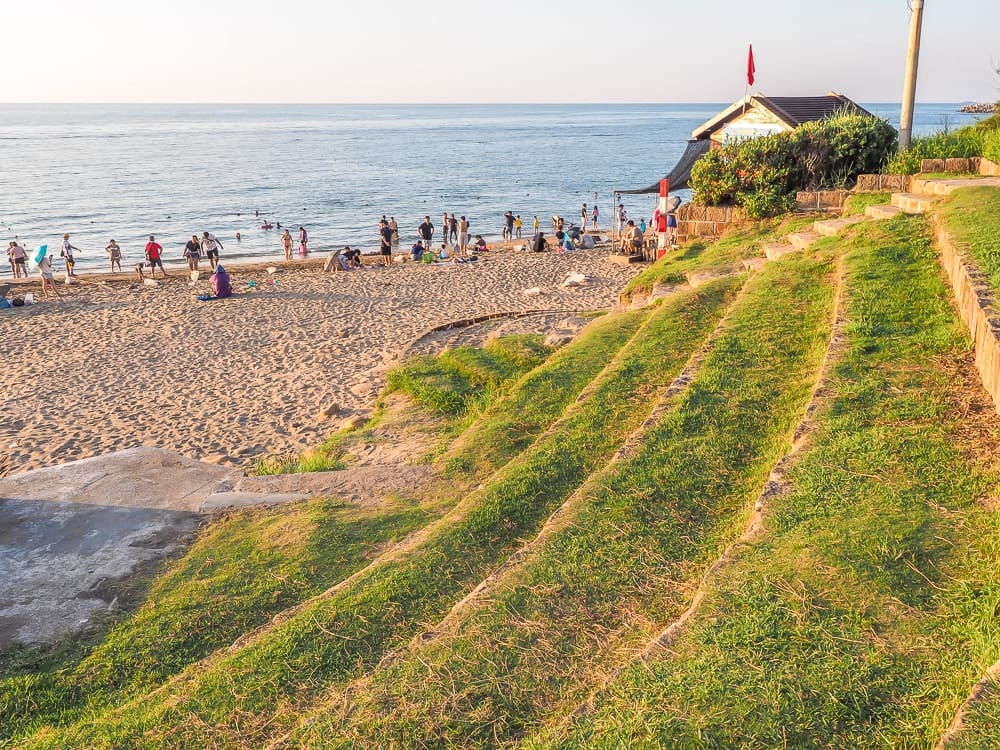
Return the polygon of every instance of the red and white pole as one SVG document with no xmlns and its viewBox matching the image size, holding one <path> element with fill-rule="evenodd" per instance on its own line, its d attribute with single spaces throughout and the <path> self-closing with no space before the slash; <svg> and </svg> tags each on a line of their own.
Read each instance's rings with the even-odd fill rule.
<svg viewBox="0 0 1000 750">
<path fill-rule="evenodd" d="M 657 258 L 661 257 L 665 254 L 670 242 L 667 230 L 667 221 L 669 190 L 669 180 L 665 178 L 660 180 L 658 212 L 656 218 L 656 229 L 658 241 L 657 246 L 658 247 Z"/>
</svg>

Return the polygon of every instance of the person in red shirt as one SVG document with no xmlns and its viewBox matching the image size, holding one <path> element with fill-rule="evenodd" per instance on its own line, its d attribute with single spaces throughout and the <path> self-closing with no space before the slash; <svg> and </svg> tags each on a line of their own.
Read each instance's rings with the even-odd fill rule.
<svg viewBox="0 0 1000 750">
<path fill-rule="evenodd" d="M 155 268 L 158 265 L 165 278 L 167 276 L 161 258 L 162 248 L 155 240 L 154 235 L 150 235 L 149 240 L 144 249 L 146 259 L 151 272 L 151 277 L 155 278 Z"/>
</svg>

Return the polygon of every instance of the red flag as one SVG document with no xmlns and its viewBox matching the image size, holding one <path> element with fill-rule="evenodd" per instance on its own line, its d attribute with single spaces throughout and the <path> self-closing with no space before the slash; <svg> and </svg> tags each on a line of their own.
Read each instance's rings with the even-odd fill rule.
<svg viewBox="0 0 1000 750">
<path fill-rule="evenodd" d="M 749 46 L 747 65 L 747 82 L 748 86 L 753 86 L 755 78 L 755 68 L 752 45 Z"/>
</svg>

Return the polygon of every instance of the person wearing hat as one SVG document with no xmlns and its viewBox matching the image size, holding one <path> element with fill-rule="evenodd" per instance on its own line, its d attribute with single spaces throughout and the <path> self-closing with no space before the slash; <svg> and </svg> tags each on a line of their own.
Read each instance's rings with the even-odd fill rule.
<svg viewBox="0 0 1000 750">
<path fill-rule="evenodd" d="M 162 248 L 155 240 L 154 235 L 149 235 L 149 241 L 145 246 L 144 251 L 147 262 L 150 269 L 151 277 L 155 279 L 155 268 L 158 265 L 165 278 L 167 276 L 162 261 Z"/>
<path fill-rule="evenodd" d="M 75 276 L 74 270 L 75 260 L 73 255 L 74 251 L 80 251 L 72 245 L 69 240 L 70 235 L 66 232 L 63 239 L 61 255 L 64 258 L 66 267 L 66 274 L 71 277 Z"/>
</svg>

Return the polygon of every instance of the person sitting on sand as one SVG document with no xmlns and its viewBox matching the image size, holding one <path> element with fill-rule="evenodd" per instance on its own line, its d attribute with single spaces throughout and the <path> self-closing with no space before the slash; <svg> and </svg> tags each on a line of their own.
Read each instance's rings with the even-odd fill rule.
<svg viewBox="0 0 1000 750">
<path fill-rule="evenodd" d="M 452 257 L 446 244 L 442 243 L 436 255 L 439 261 L 446 261 L 451 259 Z"/>
<path fill-rule="evenodd" d="M 548 250 L 548 244 L 543 232 L 539 231 L 533 238 L 531 248 L 533 252 L 544 252 Z"/>
<path fill-rule="evenodd" d="M 485 240 L 482 236 L 477 234 L 474 239 L 472 247 L 474 252 L 480 252 L 488 250 L 488 246 Z"/>
<path fill-rule="evenodd" d="M 111 272 L 114 273 L 116 265 L 120 273 L 122 271 L 121 264 L 122 253 L 121 249 L 114 239 L 111 239 L 105 249 L 105 250 L 109 257 Z"/>
<path fill-rule="evenodd" d="M 346 261 L 348 268 L 362 268 L 361 257 L 361 252 L 359 248 L 352 249 L 346 246 L 342 252 L 342 256 Z"/>
<path fill-rule="evenodd" d="M 55 284 L 50 256 L 45 255 L 39 263 L 38 266 L 42 281 L 42 291 L 46 300 L 49 296 L 48 292 L 51 291 L 58 297 L 62 297 Z"/>
<path fill-rule="evenodd" d="M 336 249 L 329 252 L 323 266 L 324 272 L 336 272 L 340 270 L 346 271 L 350 269 L 349 263 L 345 254 L 352 252 L 348 245 L 341 249 Z"/>
<path fill-rule="evenodd" d="M 425 249 L 422 240 L 418 240 L 412 247 L 410 252 L 410 256 L 411 260 L 420 262 L 425 251 Z"/>
<path fill-rule="evenodd" d="M 210 280 L 212 287 L 214 297 L 221 298 L 227 298 L 232 296 L 231 277 L 219 263 L 215 268 Z"/>
</svg>

